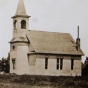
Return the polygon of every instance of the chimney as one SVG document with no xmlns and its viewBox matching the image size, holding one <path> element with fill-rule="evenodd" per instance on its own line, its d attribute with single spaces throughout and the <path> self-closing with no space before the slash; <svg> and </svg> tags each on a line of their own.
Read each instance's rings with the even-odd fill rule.
<svg viewBox="0 0 88 88">
<path fill-rule="evenodd" d="M 80 48 L 80 43 L 79 32 L 79 25 L 78 27 L 78 35 L 76 36 L 78 36 L 76 40 L 76 42 L 77 48 L 76 46 L 78 52 Z"/>
</svg>

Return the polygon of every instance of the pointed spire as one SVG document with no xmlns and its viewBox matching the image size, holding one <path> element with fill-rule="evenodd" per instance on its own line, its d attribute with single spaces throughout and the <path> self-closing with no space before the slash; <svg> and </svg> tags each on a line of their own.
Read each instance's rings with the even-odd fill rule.
<svg viewBox="0 0 88 88">
<path fill-rule="evenodd" d="M 19 0 L 18 7 L 17 8 L 16 15 L 26 15 L 26 12 L 23 0 Z"/>
<path fill-rule="evenodd" d="M 28 16 L 26 13 L 26 12 L 23 0 L 19 0 L 18 6 L 17 9 L 15 16 L 11 17 L 13 18 L 18 17 L 24 17 L 28 18 L 32 16 Z"/>
</svg>

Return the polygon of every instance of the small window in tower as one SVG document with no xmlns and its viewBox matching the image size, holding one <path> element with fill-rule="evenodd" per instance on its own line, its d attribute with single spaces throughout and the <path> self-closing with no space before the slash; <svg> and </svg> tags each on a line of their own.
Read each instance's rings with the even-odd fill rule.
<svg viewBox="0 0 88 88">
<path fill-rule="evenodd" d="M 14 44 L 12 48 L 13 48 L 14 51 L 15 48 Z"/>
<path fill-rule="evenodd" d="M 21 29 L 26 29 L 26 22 L 27 21 L 23 20 L 21 22 Z"/>
<path fill-rule="evenodd" d="M 15 63 L 16 65 L 15 58 L 12 59 L 13 69 L 15 69 Z"/>
<path fill-rule="evenodd" d="M 14 24 L 14 29 L 17 29 L 17 21 L 15 19 Z"/>
</svg>

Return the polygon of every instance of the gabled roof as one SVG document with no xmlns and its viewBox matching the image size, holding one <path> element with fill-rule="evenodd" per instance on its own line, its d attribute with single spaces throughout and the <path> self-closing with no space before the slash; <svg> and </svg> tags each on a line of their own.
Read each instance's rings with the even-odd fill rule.
<svg viewBox="0 0 88 88">
<path fill-rule="evenodd" d="M 78 51 L 77 52 L 76 45 L 76 44 L 74 40 L 70 34 L 68 33 L 62 33 L 50 32 L 36 31 L 29 31 L 27 35 L 27 36 L 35 51 L 36 52 L 42 53 L 46 53 L 61 54 L 65 54 L 80 55 L 84 55 L 81 49 Z"/>
</svg>

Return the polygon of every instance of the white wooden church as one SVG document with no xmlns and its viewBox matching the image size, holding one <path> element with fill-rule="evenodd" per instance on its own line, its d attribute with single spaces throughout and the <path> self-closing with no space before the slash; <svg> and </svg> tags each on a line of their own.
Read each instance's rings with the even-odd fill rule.
<svg viewBox="0 0 88 88">
<path fill-rule="evenodd" d="M 68 33 L 49 32 L 43 31 L 38 31 L 28 30 L 29 21 L 30 15 L 29 17 L 26 13 L 25 7 L 23 1 L 24 0 L 19 0 L 18 6 L 17 9 L 15 16 L 11 17 L 13 18 L 13 36 L 10 42 L 10 73 L 15 73 L 19 75 L 25 74 L 36 75 L 47 75 L 58 76 L 62 75 L 67 76 L 73 75 L 71 76 L 79 75 L 80 77 L 81 73 L 81 56 L 84 55 L 81 49 L 80 48 L 80 40 L 79 35 L 76 41 L 76 43 L 70 34 Z M 78 33 L 79 34 L 79 30 Z"/>
</svg>

